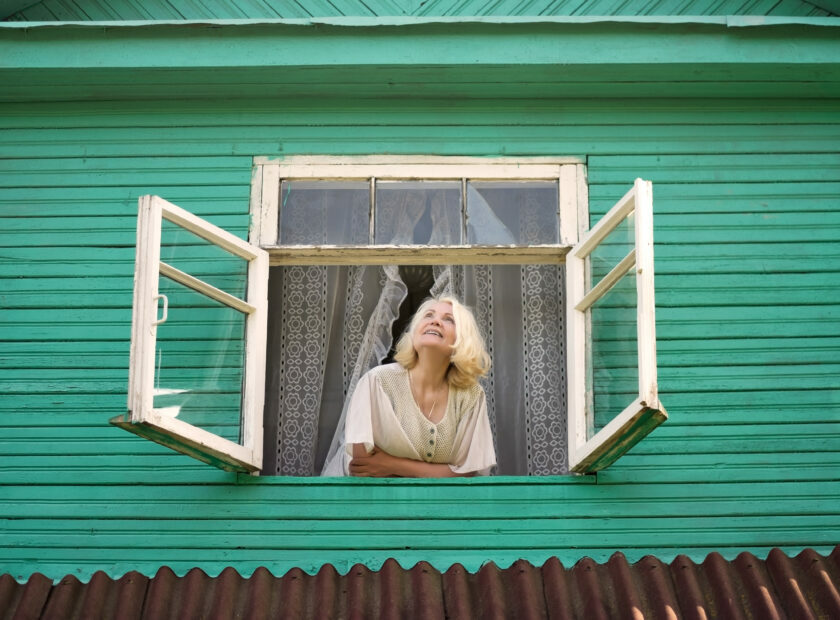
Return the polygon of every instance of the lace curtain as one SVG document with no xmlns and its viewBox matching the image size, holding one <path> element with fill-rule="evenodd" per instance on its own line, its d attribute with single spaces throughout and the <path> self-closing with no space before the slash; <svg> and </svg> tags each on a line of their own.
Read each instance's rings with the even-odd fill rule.
<svg viewBox="0 0 840 620">
<path fill-rule="evenodd" d="M 496 475 L 546 475 L 567 473 L 562 267 L 551 265 L 481 265 L 420 267 L 372 266 L 325 267 L 313 266 L 272 268 L 270 283 L 269 365 L 266 425 L 266 473 L 301 476 L 318 475 L 331 461 L 337 473 L 345 405 L 360 376 L 390 355 L 393 323 L 408 319 L 399 312 L 407 299 L 415 304 L 427 295 L 453 294 L 473 308 L 493 361 L 491 373 L 482 380 L 495 439 L 498 463 Z M 460 193 L 437 189 L 392 192 L 378 197 L 377 239 L 395 243 L 457 244 L 460 227 Z M 368 226 L 365 208 L 346 208 L 347 220 L 337 223 L 324 204 L 314 204 L 312 199 L 285 204 L 294 232 L 285 243 L 328 243 L 330 229 L 338 226 L 350 232 L 350 243 L 368 243 Z M 525 201 L 517 206 L 519 231 L 507 231 L 489 210 L 471 219 L 471 225 L 482 226 L 485 239 L 496 226 L 496 243 L 509 243 L 506 235 L 538 243 L 541 224 L 538 210 Z"/>
</svg>

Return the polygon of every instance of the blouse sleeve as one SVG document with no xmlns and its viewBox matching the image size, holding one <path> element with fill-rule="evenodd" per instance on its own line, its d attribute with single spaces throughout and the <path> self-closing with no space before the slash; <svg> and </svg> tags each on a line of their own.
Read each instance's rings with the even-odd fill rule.
<svg viewBox="0 0 840 620">
<path fill-rule="evenodd" d="M 485 395 L 482 389 L 480 395 L 472 409 L 464 414 L 456 431 L 455 446 L 452 462 L 450 467 L 454 473 L 463 474 L 475 472 L 479 475 L 489 475 L 491 469 L 496 463 L 496 459 L 491 428 L 489 422 Z"/>
<path fill-rule="evenodd" d="M 353 393 L 347 410 L 345 424 L 345 443 L 347 452 L 351 457 L 353 444 L 364 444 L 366 450 L 369 454 L 374 448 L 374 442 L 372 418 L 372 412 L 376 406 L 375 399 L 376 395 L 373 384 L 372 373 L 368 372 L 359 379 Z"/>
</svg>

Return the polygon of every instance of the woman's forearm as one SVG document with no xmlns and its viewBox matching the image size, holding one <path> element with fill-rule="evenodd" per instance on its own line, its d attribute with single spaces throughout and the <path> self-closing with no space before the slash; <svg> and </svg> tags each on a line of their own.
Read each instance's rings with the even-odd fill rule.
<svg viewBox="0 0 840 620">
<path fill-rule="evenodd" d="M 350 464 L 350 474 L 356 476 L 387 477 L 416 477 L 435 478 L 473 476 L 473 472 L 461 474 L 452 471 L 448 464 L 430 463 L 412 459 L 394 456 L 377 448 L 369 455 L 365 450 L 363 444 L 353 444 L 353 459 Z"/>
<path fill-rule="evenodd" d="M 464 474 L 460 474 L 452 471 L 451 467 L 447 464 L 431 463 L 388 455 L 393 460 L 392 468 L 395 476 L 404 477 L 420 477 L 431 478 L 460 477 L 473 475 L 472 473 Z"/>
</svg>

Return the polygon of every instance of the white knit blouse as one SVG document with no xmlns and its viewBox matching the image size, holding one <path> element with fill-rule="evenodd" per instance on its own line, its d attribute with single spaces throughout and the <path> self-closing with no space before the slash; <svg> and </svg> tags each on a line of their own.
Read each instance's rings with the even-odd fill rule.
<svg viewBox="0 0 840 620">
<path fill-rule="evenodd" d="M 455 473 L 487 473 L 496 462 L 484 391 L 479 385 L 464 389 L 450 387 L 444 416 L 437 424 L 430 422 L 419 409 L 412 395 L 407 370 L 398 364 L 394 363 L 372 369 L 359 380 L 348 407 L 345 430 L 345 438 L 348 455 L 352 455 L 352 444 L 363 443 L 369 452 L 375 446 L 395 456 L 435 463 L 447 463 Z"/>
</svg>

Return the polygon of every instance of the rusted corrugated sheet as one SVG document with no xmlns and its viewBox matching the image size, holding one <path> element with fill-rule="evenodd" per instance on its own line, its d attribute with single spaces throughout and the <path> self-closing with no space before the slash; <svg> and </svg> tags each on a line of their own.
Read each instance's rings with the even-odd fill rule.
<svg viewBox="0 0 840 620">
<path fill-rule="evenodd" d="M 490 564 L 472 575 L 457 564 L 442 574 L 424 562 L 406 570 L 390 559 L 377 573 L 358 565 L 342 576 L 329 564 L 312 576 L 295 568 L 279 579 L 262 568 L 246 579 L 229 567 L 214 579 L 195 568 L 181 578 L 165 567 L 151 579 L 132 572 L 115 581 L 99 572 L 86 585 L 69 575 L 54 585 L 38 573 L 21 585 L 8 575 L 0 576 L 0 609 L 3 618 L 116 618 L 121 620 L 179 618 L 429 618 L 537 618 L 593 620 L 615 618 L 840 619 L 840 545 L 826 558 L 809 548 L 792 559 L 776 548 L 763 561 L 746 552 L 729 562 L 715 552 L 699 565 L 680 555 L 669 565 L 651 556 L 631 565 L 620 552 L 602 565 L 585 558 L 569 569 L 553 558 L 539 568 L 520 560 L 504 570 Z"/>
</svg>

